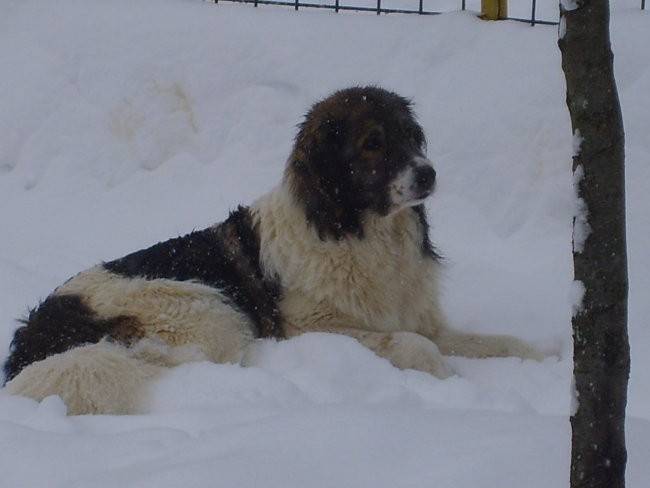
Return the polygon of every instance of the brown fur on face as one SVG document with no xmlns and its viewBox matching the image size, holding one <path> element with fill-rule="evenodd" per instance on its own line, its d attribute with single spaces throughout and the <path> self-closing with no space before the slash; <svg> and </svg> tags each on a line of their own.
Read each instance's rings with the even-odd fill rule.
<svg viewBox="0 0 650 488">
<path fill-rule="evenodd" d="M 348 235 L 362 236 L 364 214 L 371 211 L 386 216 L 392 209 L 389 187 L 390 183 L 417 158 L 423 158 L 426 145 L 424 134 L 411 109 L 411 102 L 396 94 L 376 87 L 356 87 L 339 91 L 313 106 L 300 127 L 285 175 L 297 201 L 303 206 L 309 223 L 314 226 L 322 239 L 333 238 L 339 240 Z"/>
</svg>

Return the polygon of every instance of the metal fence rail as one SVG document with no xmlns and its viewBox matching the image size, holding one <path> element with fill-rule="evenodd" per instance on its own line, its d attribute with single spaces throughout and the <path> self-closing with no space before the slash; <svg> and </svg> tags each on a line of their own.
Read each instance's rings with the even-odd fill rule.
<svg viewBox="0 0 650 488">
<path fill-rule="evenodd" d="M 403 14 L 436 15 L 442 14 L 448 12 L 428 10 L 424 8 L 424 0 L 413 0 L 413 4 L 418 6 L 411 8 L 387 8 L 382 5 L 382 0 L 372 0 L 374 3 L 373 7 L 368 5 L 372 2 L 367 2 L 367 5 L 357 5 L 353 4 L 354 0 L 342 0 L 334 0 L 334 3 L 317 3 L 299 0 L 213 0 L 214 3 L 225 2 L 251 4 L 256 7 L 260 5 L 264 5 L 292 7 L 296 10 L 303 8 L 333 10 L 336 12 L 345 11 L 368 12 L 379 14 Z M 507 17 L 507 20 L 529 23 L 533 25 L 539 24 L 544 25 L 558 25 L 558 21 L 543 20 L 537 18 L 537 0 L 531 0 L 531 12 L 529 18 Z M 459 0 L 460 10 L 466 11 L 466 0 Z M 645 9 L 646 0 L 641 0 L 641 9 Z"/>
<path fill-rule="evenodd" d="M 214 0 L 214 3 L 225 2 L 252 4 L 256 7 L 259 5 L 270 5 L 294 7 L 295 11 L 301 8 L 311 8 L 333 10 L 336 12 L 345 11 L 371 12 L 378 14 L 391 14 L 395 13 L 402 14 L 437 15 L 444 13 L 439 11 L 431 11 L 423 9 L 423 0 L 419 0 L 419 8 L 415 9 L 410 9 L 388 8 L 382 7 L 381 0 L 376 0 L 376 6 L 365 6 L 341 4 L 340 0 L 335 0 L 335 4 L 330 4 L 303 2 L 299 0 Z M 463 10 L 465 10 L 464 6 L 465 2 L 463 0 Z"/>
</svg>

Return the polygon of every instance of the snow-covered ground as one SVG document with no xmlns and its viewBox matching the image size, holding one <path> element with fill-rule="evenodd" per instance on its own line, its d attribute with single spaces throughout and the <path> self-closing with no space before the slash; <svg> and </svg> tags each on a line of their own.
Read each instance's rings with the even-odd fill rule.
<svg viewBox="0 0 650 488">
<path fill-rule="evenodd" d="M 0 349 L 5 355 L 18 318 L 66 278 L 91 265 L 223 219 L 238 203 L 248 203 L 278 181 L 298 122 L 312 102 L 343 86 L 376 83 L 413 98 L 429 139 L 429 155 L 438 168 L 439 191 L 428 203 L 433 240 L 446 259 L 445 307 L 451 322 L 460 329 L 518 335 L 552 355 L 544 361 L 448 359 L 458 375 L 442 381 L 420 372 L 397 370 L 349 338 L 323 334 L 306 335 L 289 341 L 258 343 L 253 367 L 196 363 L 177 367 L 152 385 L 148 415 L 67 417 L 58 397 L 36 402 L 0 392 L 0 488 L 8 487 L 363 487 L 556 487 L 568 484 L 571 391 L 571 137 L 555 27 L 480 22 L 471 11 L 431 17 L 335 13 L 178 0 L 0 0 Z M 619 89 L 626 123 L 632 365 L 628 412 L 628 487 L 643 488 L 650 477 L 650 225 L 650 132 L 650 13 L 640 11 L 637 0 L 616 0 L 611 28 Z"/>
</svg>

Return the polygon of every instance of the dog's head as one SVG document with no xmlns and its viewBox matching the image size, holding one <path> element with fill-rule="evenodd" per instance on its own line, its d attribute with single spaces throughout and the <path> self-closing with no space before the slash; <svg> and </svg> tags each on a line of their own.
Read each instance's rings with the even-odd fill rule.
<svg viewBox="0 0 650 488">
<path fill-rule="evenodd" d="M 436 174 L 431 163 L 425 156 L 426 140 L 422 129 L 416 120 L 409 101 L 394 93 L 375 87 L 358 87 L 339 91 L 313 106 L 300 126 L 293 151 L 288 164 L 285 178 L 298 202 L 304 207 L 308 221 L 315 226 L 322 238 L 334 237 L 339 240 L 348 234 L 363 235 L 363 217 L 368 211 L 385 216 L 404 208 L 419 205 L 434 190 Z"/>
</svg>

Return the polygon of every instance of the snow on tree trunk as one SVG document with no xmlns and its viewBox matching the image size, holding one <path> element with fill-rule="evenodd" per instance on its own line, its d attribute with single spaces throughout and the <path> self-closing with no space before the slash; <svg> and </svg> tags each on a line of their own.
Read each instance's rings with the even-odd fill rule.
<svg viewBox="0 0 650 488">
<path fill-rule="evenodd" d="M 626 458 L 624 423 L 630 361 L 627 331 L 627 295 L 628 291 L 625 222 L 624 163 L 624 137 L 622 117 L 613 71 L 613 58 L 609 36 L 609 0 L 561 0 L 559 42 L 567 88 L 567 101 L 574 133 L 574 155 L 573 160 L 574 182 L 578 196 L 577 212 L 574 221 L 574 246 L 573 251 L 576 300 L 572 322 L 574 341 L 574 376 L 577 404 L 571 420 L 572 433 L 571 487 L 619 488 L 624 486 Z"/>
</svg>

